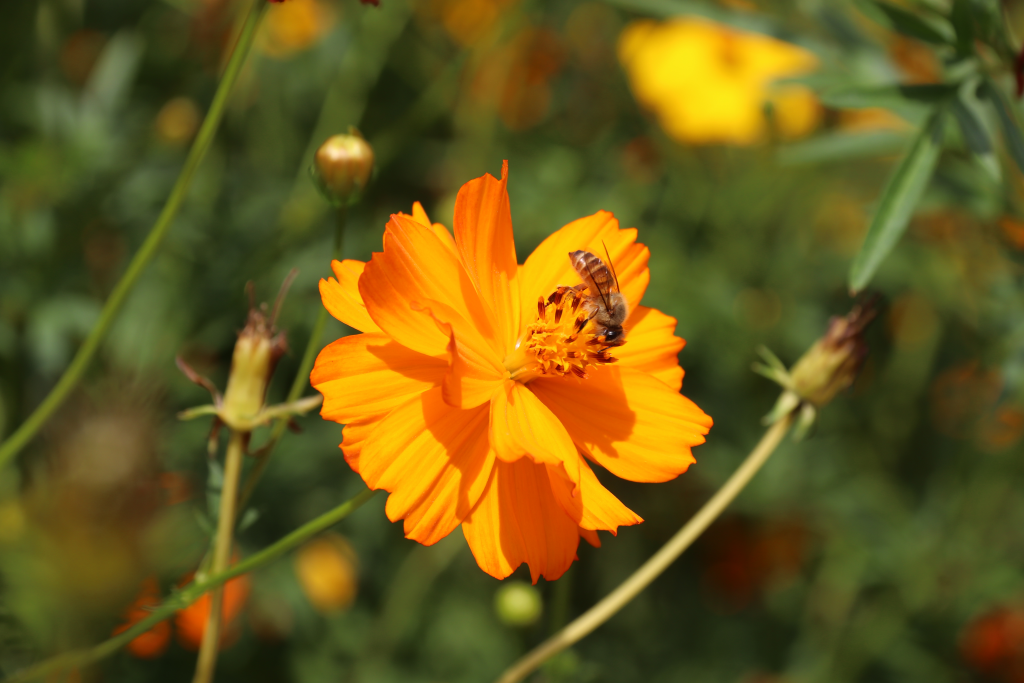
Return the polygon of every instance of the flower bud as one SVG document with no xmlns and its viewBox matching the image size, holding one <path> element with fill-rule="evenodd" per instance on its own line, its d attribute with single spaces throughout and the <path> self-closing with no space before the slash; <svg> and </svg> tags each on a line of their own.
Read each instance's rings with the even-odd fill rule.
<svg viewBox="0 0 1024 683">
<path fill-rule="evenodd" d="M 334 135 L 324 142 L 317 150 L 311 172 L 318 187 L 331 202 L 337 206 L 346 206 L 358 201 L 370 178 L 374 163 L 374 151 L 355 129 L 350 129 L 350 134 Z"/>
<path fill-rule="evenodd" d="M 877 313 L 872 301 L 864 305 L 856 305 L 846 317 L 832 317 L 827 332 L 797 362 L 791 370 L 787 370 L 780 360 L 766 348 L 758 349 L 767 364 L 755 364 L 754 370 L 774 381 L 785 389 L 773 408 L 763 420 L 765 424 L 773 424 L 786 416 L 795 414 L 797 418 L 795 438 L 800 441 L 809 431 L 817 418 L 817 410 L 832 400 L 838 392 L 852 384 L 867 354 L 867 347 L 863 337 L 864 330 Z"/>
<path fill-rule="evenodd" d="M 501 586 L 495 596 L 495 611 L 502 622 L 510 626 L 522 627 L 531 625 L 539 619 L 543 610 L 542 599 L 538 590 L 533 586 L 522 582 L 514 581 Z"/>
<path fill-rule="evenodd" d="M 249 312 L 247 324 L 238 337 L 233 353 L 231 369 L 220 413 L 221 419 L 232 429 L 248 431 L 247 425 L 261 412 L 269 383 L 279 358 L 288 350 L 284 332 L 275 334 L 274 325 L 260 309 L 253 307 Z"/>
<path fill-rule="evenodd" d="M 803 399 L 817 407 L 821 407 L 831 401 L 837 393 L 852 384 L 867 354 L 867 347 L 862 335 L 867 325 L 876 315 L 877 311 L 871 304 L 855 306 L 847 316 L 831 318 L 827 332 L 800 358 L 790 371 L 790 389 Z"/>
</svg>

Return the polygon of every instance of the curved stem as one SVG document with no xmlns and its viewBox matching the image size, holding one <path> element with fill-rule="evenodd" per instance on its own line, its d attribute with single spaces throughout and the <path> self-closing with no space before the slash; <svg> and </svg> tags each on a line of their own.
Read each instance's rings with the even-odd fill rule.
<svg viewBox="0 0 1024 683">
<path fill-rule="evenodd" d="M 231 552 L 238 488 L 245 448 L 246 433 L 239 431 L 232 431 L 226 452 L 223 485 L 221 491 L 217 530 L 211 572 L 215 574 L 223 571 L 227 568 Z M 208 683 L 212 681 L 220 642 L 220 628 L 223 599 L 223 589 L 219 587 L 212 592 L 210 609 L 201 643 L 193 683 Z"/>
<path fill-rule="evenodd" d="M 325 307 L 321 304 L 319 313 L 312 329 L 295 377 L 285 400 L 289 404 L 295 402 L 309 383 L 309 375 L 313 365 L 327 319 L 328 313 Z M 272 452 L 277 443 L 283 435 L 290 418 L 283 418 L 276 421 L 266 445 L 262 448 L 255 464 L 246 478 L 240 499 L 238 509 L 243 511 L 269 463 Z M 342 255 L 344 232 L 347 220 L 347 207 L 339 207 L 336 216 L 334 242 L 334 259 L 340 259 Z"/>
<path fill-rule="evenodd" d="M 339 522 L 367 502 L 377 492 L 368 489 L 349 500 L 309 522 L 266 548 L 242 560 L 223 571 L 188 585 L 167 599 L 148 616 L 121 633 L 95 646 L 61 654 L 20 671 L 5 679 L 3 683 L 23 683 L 87 665 L 111 655 L 158 623 L 171 617 L 179 610 L 186 608 L 206 593 L 224 584 L 231 579 L 254 570 L 272 562 L 312 537 Z"/>
<path fill-rule="evenodd" d="M 264 0 L 254 0 L 251 7 L 208 112 L 198 132 L 178 178 L 160 214 L 142 245 L 108 298 L 97 322 L 83 342 L 66 370 L 48 395 L 11 436 L 0 445 L 0 467 L 5 466 L 32 438 L 49 418 L 60 406 L 80 380 L 134 285 L 157 251 L 185 198 L 193 176 L 208 151 L 223 116 L 229 94 L 241 70 L 254 38 L 267 4 Z"/>
<path fill-rule="evenodd" d="M 498 680 L 498 683 L 515 683 L 523 679 L 548 659 L 580 640 L 606 621 L 634 598 L 677 559 L 725 509 L 745 487 L 774 451 L 792 424 L 794 418 L 791 412 L 769 427 L 758 444 L 734 473 L 707 503 L 655 554 L 612 592 L 582 615 L 509 667 Z"/>
</svg>

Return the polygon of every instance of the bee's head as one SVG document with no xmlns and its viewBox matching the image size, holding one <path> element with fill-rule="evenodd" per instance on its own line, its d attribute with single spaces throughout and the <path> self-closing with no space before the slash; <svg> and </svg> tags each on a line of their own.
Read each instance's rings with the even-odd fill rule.
<svg viewBox="0 0 1024 683">
<path fill-rule="evenodd" d="M 604 333 L 604 343 L 609 346 L 619 346 L 625 343 L 624 334 L 624 330 L 620 327 L 607 327 Z"/>
</svg>

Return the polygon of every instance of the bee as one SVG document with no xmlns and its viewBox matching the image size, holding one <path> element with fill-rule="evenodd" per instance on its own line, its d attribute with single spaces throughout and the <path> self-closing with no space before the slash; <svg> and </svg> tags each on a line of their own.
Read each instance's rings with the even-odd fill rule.
<svg viewBox="0 0 1024 683">
<path fill-rule="evenodd" d="M 598 335 L 602 335 L 607 346 L 620 346 L 625 343 L 623 325 L 629 313 L 628 304 L 620 289 L 617 277 L 606 248 L 608 259 L 607 266 L 600 258 L 589 252 L 580 250 L 569 253 L 570 262 L 583 281 L 583 285 L 577 287 L 577 292 L 585 286 L 587 293 L 584 297 L 584 305 L 590 316 L 596 323 Z"/>
</svg>

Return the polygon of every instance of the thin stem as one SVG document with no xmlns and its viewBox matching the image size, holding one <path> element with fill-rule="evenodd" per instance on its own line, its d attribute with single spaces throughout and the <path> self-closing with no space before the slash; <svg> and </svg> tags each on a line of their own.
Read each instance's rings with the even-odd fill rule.
<svg viewBox="0 0 1024 683">
<path fill-rule="evenodd" d="M 611 593 L 589 610 L 509 667 L 498 680 L 498 683 L 515 683 L 523 679 L 548 659 L 580 640 L 606 621 L 634 598 L 678 558 L 726 508 L 745 487 L 774 451 L 792 424 L 794 413 L 790 413 L 768 428 L 760 441 L 742 464 L 715 494 L 663 547 Z"/>
<path fill-rule="evenodd" d="M 217 530 L 211 572 L 215 574 L 223 571 L 227 568 L 231 553 L 238 488 L 245 448 L 246 432 L 232 431 L 226 452 L 224 478 L 220 498 Z M 223 588 L 217 587 L 211 595 L 211 605 L 202 639 L 193 683 L 208 683 L 212 681 L 219 647 L 221 618 L 223 599 Z"/>
<path fill-rule="evenodd" d="M 286 404 L 295 402 L 309 383 L 309 375 L 314 363 L 328 315 L 326 308 L 321 304 L 318 316 L 312 329 L 295 377 L 285 400 Z M 265 446 L 261 449 L 254 466 L 246 478 L 239 504 L 239 510 L 244 510 L 255 488 L 269 463 L 272 452 L 288 425 L 289 418 L 282 418 L 277 421 Z M 347 207 L 338 207 L 336 214 L 333 259 L 340 259 L 342 255 L 344 232 L 347 221 Z"/>
<path fill-rule="evenodd" d="M 0 447 L 0 468 L 6 465 L 31 439 L 66 399 L 89 365 L 100 344 L 143 271 L 155 255 L 187 194 L 193 175 L 206 155 L 222 119 L 228 97 L 244 63 L 267 5 L 264 0 L 254 0 L 212 102 L 188 155 L 184 165 L 164 207 L 145 240 L 107 300 L 97 322 L 79 348 L 70 364 L 48 395 L 22 424 Z"/>
<path fill-rule="evenodd" d="M 95 646 L 65 653 L 46 660 L 14 674 L 3 683 L 22 683 L 47 677 L 70 669 L 82 667 L 109 656 L 160 622 L 172 617 L 176 612 L 187 607 L 206 593 L 224 584 L 231 579 L 254 570 L 272 562 L 312 537 L 339 522 L 367 502 L 377 492 L 365 490 L 348 501 L 307 523 L 273 544 L 233 565 L 226 570 L 194 582 L 171 596 L 148 616 L 121 633 Z"/>
</svg>

